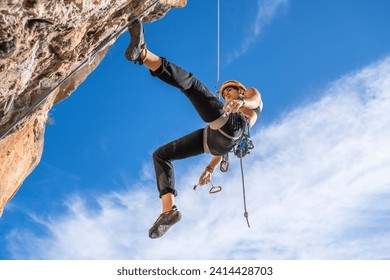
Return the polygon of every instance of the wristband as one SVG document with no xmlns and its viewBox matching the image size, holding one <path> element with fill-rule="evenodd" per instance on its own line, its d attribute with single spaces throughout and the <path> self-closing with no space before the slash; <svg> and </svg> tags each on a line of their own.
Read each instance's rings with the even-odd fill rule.
<svg viewBox="0 0 390 280">
<path fill-rule="evenodd" d="M 206 170 L 211 173 L 213 173 L 213 171 L 214 169 L 208 165 L 205 169 Z"/>
<path fill-rule="evenodd" d="M 239 107 L 242 108 L 245 104 L 245 98 L 242 96 L 240 96 L 239 95 L 238 100 L 244 101 L 243 102 L 242 106 Z"/>
</svg>

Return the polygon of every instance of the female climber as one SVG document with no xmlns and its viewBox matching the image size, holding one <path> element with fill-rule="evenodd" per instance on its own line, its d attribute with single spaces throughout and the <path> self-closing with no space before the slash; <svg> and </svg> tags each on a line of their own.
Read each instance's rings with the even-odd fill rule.
<svg viewBox="0 0 390 280">
<path fill-rule="evenodd" d="M 262 103 L 261 96 L 258 90 L 254 88 L 247 88 L 238 81 L 230 80 L 222 84 L 220 91 L 223 98 L 226 102 L 224 106 L 210 90 L 190 73 L 165 59 L 156 55 L 145 47 L 143 26 L 141 21 L 137 20 L 129 26 L 131 41 L 125 53 L 127 59 L 149 68 L 151 75 L 179 89 L 191 102 L 201 118 L 208 124 L 205 128 L 200 129 L 160 147 L 153 154 L 153 159 L 157 186 L 162 203 L 162 212 L 148 232 L 151 239 L 158 238 L 165 234 L 169 228 L 181 219 L 181 215 L 174 203 L 174 198 L 177 194 L 175 183 L 173 161 L 195 156 L 204 153 L 210 153 L 212 157 L 210 162 L 200 176 L 198 184 L 201 186 L 210 182 L 213 171 L 222 160 L 222 156 L 230 152 L 237 143 L 244 129 L 247 119 L 251 127 L 255 124 L 262 109 Z"/>
</svg>

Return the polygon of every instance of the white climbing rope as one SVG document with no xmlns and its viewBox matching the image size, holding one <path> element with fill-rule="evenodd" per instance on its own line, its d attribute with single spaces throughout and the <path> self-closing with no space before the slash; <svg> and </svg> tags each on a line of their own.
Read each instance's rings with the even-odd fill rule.
<svg viewBox="0 0 390 280">
<path fill-rule="evenodd" d="M 217 73 L 216 78 L 217 76 L 216 89 L 216 95 L 219 100 L 220 98 L 219 86 L 220 82 L 220 0 L 217 0 Z"/>
</svg>

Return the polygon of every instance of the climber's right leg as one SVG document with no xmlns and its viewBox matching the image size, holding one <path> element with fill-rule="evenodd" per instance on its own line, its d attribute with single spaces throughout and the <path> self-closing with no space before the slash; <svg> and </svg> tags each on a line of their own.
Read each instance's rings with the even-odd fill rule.
<svg viewBox="0 0 390 280">
<path fill-rule="evenodd" d="M 153 71 L 157 70 L 162 64 L 162 59 L 154 54 L 147 50 L 146 45 L 144 38 L 144 31 L 142 23 L 140 20 L 135 20 L 128 28 L 131 38 L 131 42 L 126 50 L 125 55 L 128 60 L 141 65 L 143 64 Z"/>
<path fill-rule="evenodd" d="M 147 49 L 144 40 L 142 22 L 138 20 L 128 27 L 131 35 L 131 41 L 129 46 L 126 51 L 126 58 L 139 64 L 143 64 L 151 70 L 151 74 L 157 77 L 163 81 L 179 89 L 188 97 L 203 120 L 208 123 L 216 120 L 224 114 L 223 105 L 213 93 L 191 73 L 170 62 L 163 58 L 156 55 Z"/>
</svg>

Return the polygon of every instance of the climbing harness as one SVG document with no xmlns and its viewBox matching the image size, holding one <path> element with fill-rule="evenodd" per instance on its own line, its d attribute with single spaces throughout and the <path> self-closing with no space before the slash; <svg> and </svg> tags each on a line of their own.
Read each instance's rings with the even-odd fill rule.
<svg viewBox="0 0 390 280">
<path fill-rule="evenodd" d="M 161 0 L 157 0 L 147 7 L 137 16 L 133 18 L 123 27 L 118 31 L 114 32 L 103 40 L 90 54 L 86 60 L 85 60 L 77 67 L 59 82 L 55 87 L 50 90 L 45 94 L 32 106 L 24 113 L 8 128 L 0 136 L 0 141 L 13 130 L 20 122 L 22 120 L 29 115 L 38 107 L 43 104 L 46 99 L 62 85 L 71 77 L 83 67 L 87 64 L 91 64 L 94 59 L 99 52 L 105 47 L 115 38 L 122 34 L 131 24 L 137 20 L 158 3 Z"/>
</svg>

